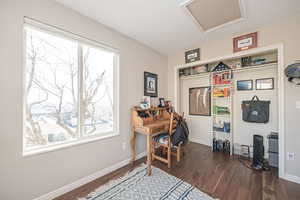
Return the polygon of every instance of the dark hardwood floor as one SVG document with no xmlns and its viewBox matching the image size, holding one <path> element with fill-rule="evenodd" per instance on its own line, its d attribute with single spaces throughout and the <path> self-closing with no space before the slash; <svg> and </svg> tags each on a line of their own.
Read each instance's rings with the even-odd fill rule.
<svg viewBox="0 0 300 200">
<path fill-rule="evenodd" d="M 187 144 L 186 153 L 181 162 L 177 163 L 174 156 L 173 159 L 172 169 L 168 169 L 166 165 L 158 161 L 154 161 L 154 166 L 158 167 L 175 176 L 195 186 L 204 192 L 216 198 L 223 200 L 275 200 L 300 200 L 300 185 L 279 179 L 275 168 L 267 172 L 259 172 L 248 168 L 237 159 L 220 153 L 212 153 L 210 148 L 206 146 L 194 143 Z M 84 197 L 95 189 L 111 180 L 119 177 L 123 175 L 134 168 L 128 165 L 96 180 L 57 198 L 56 200 L 74 200 L 80 197 Z M 145 161 L 145 157 L 137 161 L 135 166 Z"/>
</svg>

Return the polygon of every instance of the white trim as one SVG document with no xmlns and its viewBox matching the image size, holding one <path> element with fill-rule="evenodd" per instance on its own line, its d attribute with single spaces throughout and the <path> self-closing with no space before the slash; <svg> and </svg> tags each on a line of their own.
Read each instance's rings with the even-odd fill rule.
<svg viewBox="0 0 300 200">
<path fill-rule="evenodd" d="M 286 179 L 285 176 L 285 118 L 285 89 L 284 66 L 284 44 L 277 44 L 264 47 L 252 49 L 231 54 L 202 61 L 199 61 L 192 63 L 175 66 L 174 75 L 174 105 L 176 110 L 180 110 L 179 97 L 180 93 L 179 82 L 179 69 L 200 65 L 204 65 L 210 63 L 237 58 L 239 58 L 250 55 L 269 52 L 276 51 L 278 52 L 278 107 L 279 125 L 278 129 L 279 135 L 279 178 Z"/>
<path fill-rule="evenodd" d="M 102 42 L 97 41 L 93 39 L 88 38 L 78 34 L 53 25 L 48 24 L 32 18 L 24 16 L 24 24 L 29 27 L 34 29 L 43 31 L 43 32 L 47 31 L 51 33 L 52 34 L 59 34 L 57 35 L 61 37 L 63 36 L 68 40 L 72 39 L 78 41 L 83 42 L 81 43 L 89 44 L 110 52 L 119 53 L 119 51 L 118 49 L 106 44 Z"/>
<path fill-rule="evenodd" d="M 197 19 L 196 19 L 187 7 L 187 6 L 193 2 L 195 1 L 193 0 L 186 0 L 179 4 L 183 11 L 188 17 L 192 19 L 193 22 L 200 30 L 202 32 L 205 34 L 221 29 L 227 26 L 239 23 L 246 21 L 247 17 L 245 4 L 244 0 L 239 0 L 239 6 L 241 14 L 241 17 L 239 18 L 225 23 L 209 29 L 207 30 L 206 31 Z"/>
<path fill-rule="evenodd" d="M 83 80 L 84 74 L 83 76 L 84 71 L 83 66 L 83 48 L 81 43 L 77 43 L 77 48 L 78 68 L 78 78 L 77 82 L 78 86 L 78 93 L 77 95 L 78 101 L 77 105 L 78 119 L 77 118 L 79 124 L 79 128 L 77 131 L 77 139 L 82 137 L 83 136 L 84 114 L 80 101 L 81 103 L 83 100 L 83 93 L 84 89 L 83 84 L 84 84 Z"/>
<path fill-rule="evenodd" d="M 285 170 L 285 123 L 286 119 L 285 114 L 285 91 L 284 62 L 284 49 L 283 45 L 278 45 L 277 49 L 278 55 L 278 69 L 277 67 L 278 73 L 277 77 L 278 81 L 278 119 L 279 143 L 279 170 L 278 170 L 280 178 L 284 178 Z"/>
<path fill-rule="evenodd" d="M 103 135 L 97 135 L 93 137 L 80 137 L 83 139 L 78 139 L 65 142 L 58 144 L 50 145 L 43 147 L 26 151 L 23 151 L 23 152 L 22 156 L 25 157 L 32 156 L 45 153 L 51 152 L 63 149 L 69 148 L 74 146 L 81 145 L 89 143 L 94 142 L 101 140 L 107 139 L 121 135 L 118 133 L 109 133 L 111 134 Z"/>
<path fill-rule="evenodd" d="M 55 190 L 41 196 L 34 199 L 32 200 L 48 200 L 56 198 L 79 187 L 88 183 L 103 176 L 112 172 L 130 163 L 130 159 L 127 159 L 106 168 L 87 176 L 80 179 L 76 181 L 61 187 Z M 136 160 L 146 156 L 146 152 L 141 152 L 143 153 L 138 154 L 136 158 Z"/>
<path fill-rule="evenodd" d="M 22 107 L 23 105 L 22 114 L 22 150 L 22 155 L 24 156 L 24 148 L 26 143 L 24 131 L 25 131 L 24 119 L 26 119 L 26 106 L 25 106 L 27 102 L 27 98 L 25 98 L 26 90 L 26 72 L 25 68 L 26 62 L 26 57 L 27 39 L 27 33 L 24 27 L 23 29 L 23 42 L 22 63 L 22 69 L 21 67 L 22 73 Z"/>
<path fill-rule="evenodd" d="M 113 86 L 114 88 L 113 93 L 113 97 L 114 107 L 117 107 L 115 108 L 114 109 L 114 122 L 115 122 L 114 126 L 115 132 L 120 133 L 120 95 L 120 55 L 121 57 L 120 52 L 114 54 L 114 71 L 113 75 L 114 77 Z"/>
<path fill-rule="evenodd" d="M 284 179 L 295 183 L 300 184 L 300 177 L 285 173 Z"/>
<path fill-rule="evenodd" d="M 190 137 L 189 140 L 189 142 L 191 142 L 199 144 L 204 145 L 210 148 L 211 148 L 211 144 L 208 144 L 205 142 L 197 140 L 196 138 Z"/>
<path fill-rule="evenodd" d="M 207 146 L 211 148 L 211 144 L 205 142 L 201 140 L 201 141 L 198 139 L 191 137 L 190 136 L 189 141 L 192 142 L 203 145 Z"/>
<path fill-rule="evenodd" d="M 186 7 L 190 4 L 195 0 L 188 0 L 180 4 L 180 6 L 185 14 L 192 20 L 194 24 L 198 27 L 200 31 L 205 33 L 205 31 L 201 24 L 198 21 L 192 14 L 188 8 Z"/>
<path fill-rule="evenodd" d="M 179 104 L 180 106 L 180 101 L 178 97 L 180 92 L 179 81 L 180 83 L 179 73 L 179 69 L 175 68 L 174 73 L 174 100 L 173 98 L 174 102 L 174 105 L 175 109 L 179 112 L 181 112 L 180 108 Z"/>
</svg>

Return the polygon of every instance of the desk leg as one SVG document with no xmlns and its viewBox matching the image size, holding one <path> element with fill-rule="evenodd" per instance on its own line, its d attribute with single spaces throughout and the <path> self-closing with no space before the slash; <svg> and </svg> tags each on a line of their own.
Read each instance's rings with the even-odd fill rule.
<svg viewBox="0 0 300 200">
<path fill-rule="evenodd" d="M 151 165 L 152 163 L 152 157 L 151 159 L 152 153 L 152 136 L 148 135 L 147 136 L 147 167 L 148 165 L 147 173 L 149 177 L 152 173 Z"/>
<path fill-rule="evenodd" d="M 131 165 L 133 165 L 136 158 L 136 134 L 134 130 L 134 128 L 132 128 L 131 133 L 131 137 L 130 141 L 131 145 Z"/>
</svg>

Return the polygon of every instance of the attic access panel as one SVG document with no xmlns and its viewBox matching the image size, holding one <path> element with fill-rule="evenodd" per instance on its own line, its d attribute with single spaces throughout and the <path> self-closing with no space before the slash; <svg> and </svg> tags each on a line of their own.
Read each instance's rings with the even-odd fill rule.
<svg viewBox="0 0 300 200">
<path fill-rule="evenodd" d="M 245 18 L 245 11 L 244 7 L 243 0 L 187 0 L 183 2 L 182 1 L 181 5 L 187 13 L 193 20 L 202 30 L 206 32 L 211 31 L 224 26 L 227 25 L 239 22 Z"/>
</svg>

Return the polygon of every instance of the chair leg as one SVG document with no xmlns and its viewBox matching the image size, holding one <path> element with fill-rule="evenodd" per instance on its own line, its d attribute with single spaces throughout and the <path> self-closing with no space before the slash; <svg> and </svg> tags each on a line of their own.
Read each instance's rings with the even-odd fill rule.
<svg viewBox="0 0 300 200">
<path fill-rule="evenodd" d="M 171 148 L 168 148 L 168 155 L 167 153 L 168 159 L 168 168 L 171 168 Z"/>
<path fill-rule="evenodd" d="M 171 168 L 171 163 L 172 153 L 171 144 L 172 146 L 171 141 L 171 137 L 169 137 L 168 144 L 168 168 Z"/>
</svg>

